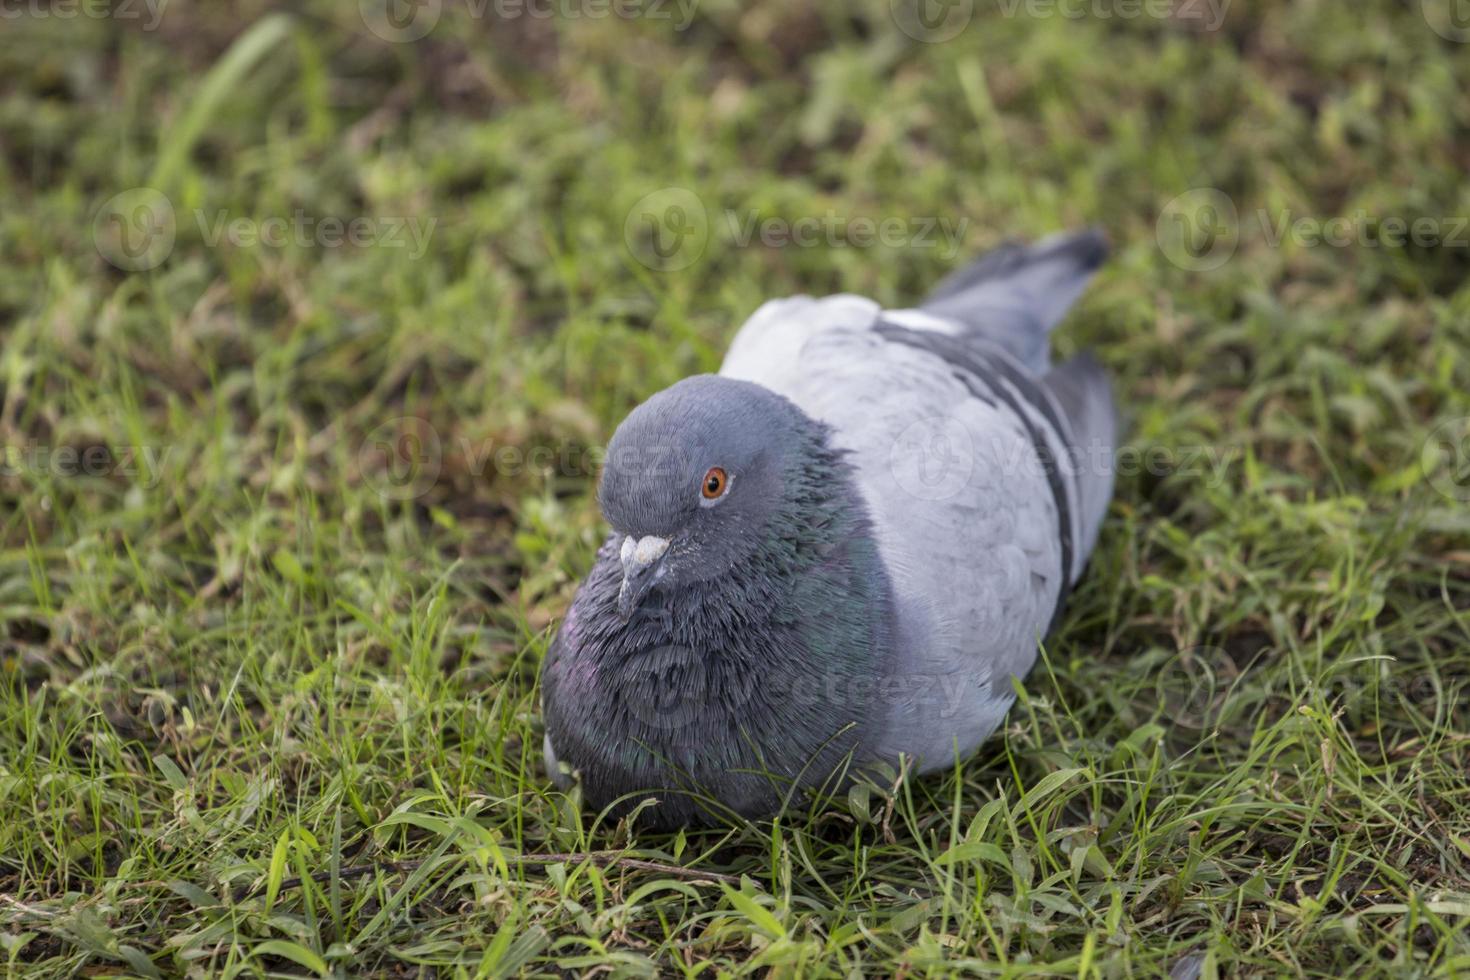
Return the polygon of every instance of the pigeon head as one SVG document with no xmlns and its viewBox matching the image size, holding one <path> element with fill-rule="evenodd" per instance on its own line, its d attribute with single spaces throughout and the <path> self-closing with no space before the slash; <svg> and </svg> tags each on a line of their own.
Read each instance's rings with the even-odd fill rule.
<svg viewBox="0 0 1470 980">
<path fill-rule="evenodd" d="M 609 446 L 599 489 L 599 506 L 616 534 L 624 535 L 618 552 L 623 574 L 617 602 L 619 614 L 626 620 L 651 592 L 675 590 L 723 576 L 757 549 L 794 488 L 791 481 L 803 461 L 792 457 L 808 449 L 807 431 L 815 425 L 787 400 L 758 385 L 705 374 L 687 379 L 657 394 L 634 410 L 618 428 Z"/>
</svg>

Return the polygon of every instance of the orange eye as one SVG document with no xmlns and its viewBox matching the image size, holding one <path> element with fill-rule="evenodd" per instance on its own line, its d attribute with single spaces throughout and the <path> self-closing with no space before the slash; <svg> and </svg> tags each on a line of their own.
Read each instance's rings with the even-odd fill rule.
<svg viewBox="0 0 1470 980">
<path fill-rule="evenodd" d="M 701 490 L 703 497 L 707 500 L 716 500 L 725 493 L 728 486 L 728 479 L 725 469 L 718 467 L 712 467 L 705 474 Z"/>
</svg>

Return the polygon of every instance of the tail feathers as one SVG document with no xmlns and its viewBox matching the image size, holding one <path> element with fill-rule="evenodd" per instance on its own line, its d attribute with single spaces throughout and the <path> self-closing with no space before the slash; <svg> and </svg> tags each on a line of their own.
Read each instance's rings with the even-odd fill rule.
<svg viewBox="0 0 1470 980">
<path fill-rule="evenodd" d="M 1094 229 L 1050 237 L 1030 246 L 1006 243 L 943 280 L 921 307 L 924 312 L 962 325 L 965 329 L 1005 349 L 1038 374 L 1047 370 L 1048 334 L 1080 296 L 1108 253 L 1106 237 Z"/>
<path fill-rule="evenodd" d="M 1059 407 L 1070 429 L 1072 456 L 1068 467 L 1075 482 L 1079 530 L 1076 552 L 1079 558 L 1075 572 L 1080 574 L 1081 566 L 1094 546 L 1113 491 L 1114 477 L 1114 457 L 1119 425 L 1110 382 L 1101 364 L 1085 352 L 1050 370 L 1041 380 Z"/>
</svg>

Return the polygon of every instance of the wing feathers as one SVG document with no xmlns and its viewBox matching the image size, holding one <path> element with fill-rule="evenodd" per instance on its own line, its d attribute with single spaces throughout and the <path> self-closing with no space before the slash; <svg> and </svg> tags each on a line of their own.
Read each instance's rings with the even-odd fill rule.
<svg viewBox="0 0 1470 980">
<path fill-rule="evenodd" d="M 1058 517 L 1057 539 L 1063 568 L 1070 583 L 1080 574 L 1082 563 L 1075 544 L 1080 529 L 1076 517 L 1078 489 L 1069 474 L 1068 462 L 1073 445 L 1070 431 L 1050 393 L 1016 365 L 1005 352 L 974 341 L 966 343 L 944 335 L 919 331 L 881 322 L 876 329 L 885 339 L 930 351 L 954 367 L 972 394 L 990 404 L 1000 401 L 1019 419 L 1026 431 L 1053 496 Z M 1065 597 L 1058 596 L 1058 612 Z"/>
<path fill-rule="evenodd" d="M 1095 544 L 1112 495 L 1114 480 L 1114 452 L 1116 448 L 1118 420 L 1110 382 L 1101 364 L 1091 354 L 1083 353 L 1054 369 L 1040 381 L 1060 408 L 1071 430 L 1073 477 L 1076 488 L 1080 524 L 1078 542 L 1083 557 L 1090 553 Z"/>
</svg>

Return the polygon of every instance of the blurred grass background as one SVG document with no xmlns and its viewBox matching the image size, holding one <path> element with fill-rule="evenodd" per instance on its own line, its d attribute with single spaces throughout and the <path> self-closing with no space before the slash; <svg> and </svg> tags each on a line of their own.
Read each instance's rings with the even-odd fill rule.
<svg viewBox="0 0 1470 980">
<path fill-rule="evenodd" d="M 662 975 L 771 972 L 781 975 L 1452 975 L 1470 970 L 1470 489 L 1470 229 L 1470 59 L 1446 4 L 1410 2 L 958 2 L 938 22 L 897 1 L 795 3 L 700 0 L 598 18 L 596 0 L 535 7 L 476 2 L 66 4 L 7 5 L 0 29 L 0 957 L 15 974 Z M 902 306 L 962 259 L 998 242 L 1091 223 L 1109 230 L 1116 256 L 1057 339 L 1062 352 L 1097 349 L 1130 415 L 1130 451 L 1158 461 L 1123 474 L 1098 554 L 1005 733 L 953 775 L 841 800 L 820 816 L 667 837 L 607 825 L 547 785 L 535 677 L 547 638 L 602 534 L 592 494 L 599 448 L 631 406 L 686 374 L 715 368 L 735 326 L 766 297 L 851 290 Z M 673 193 L 703 209 L 707 235 L 679 269 L 648 260 L 639 203 Z M 839 230 L 813 247 L 735 241 L 735 222 L 818 219 Z M 951 223 L 951 240 L 854 243 L 853 220 Z M 277 246 L 215 232 L 300 216 L 310 230 Z M 1273 228 L 1351 216 L 1354 243 L 1334 247 Z M 1382 245 L 1387 220 L 1428 221 L 1445 241 Z M 317 237 L 331 220 L 368 229 L 359 245 Z M 619 865 L 608 851 L 708 875 Z M 598 854 L 530 865 L 516 855 Z"/>
</svg>

